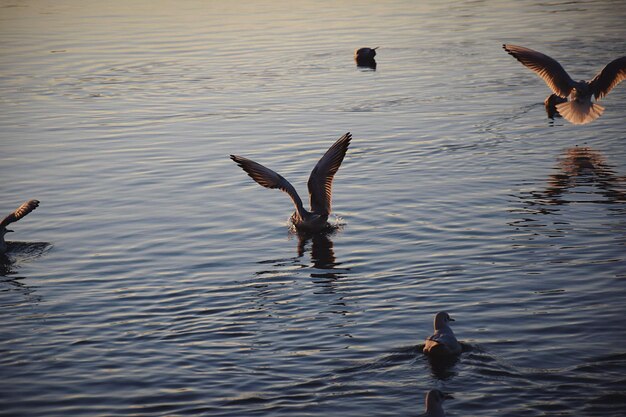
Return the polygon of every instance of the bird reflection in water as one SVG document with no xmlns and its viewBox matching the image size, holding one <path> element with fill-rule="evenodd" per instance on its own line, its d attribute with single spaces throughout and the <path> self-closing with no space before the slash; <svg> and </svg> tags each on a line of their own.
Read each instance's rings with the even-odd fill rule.
<svg viewBox="0 0 626 417">
<path fill-rule="evenodd" d="M 547 186 L 541 190 L 525 192 L 518 196 L 524 206 L 522 210 L 516 209 L 510 211 L 524 213 L 524 218 L 510 223 L 513 227 L 547 227 L 548 225 L 538 220 L 534 215 L 547 215 L 559 213 L 562 206 L 574 203 L 578 203 L 610 205 L 610 211 L 626 213 L 626 182 L 626 177 L 617 175 L 613 167 L 607 163 L 605 158 L 600 152 L 589 147 L 581 147 L 577 146 L 566 150 L 560 158 L 555 168 L 556 173 L 550 174 L 547 180 Z M 563 227 L 567 224 L 565 219 L 559 217 L 550 229 L 551 236 L 561 236 L 563 232 Z"/>
<path fill-rule="evenodd" d="M 326 270 L 332 270 L 337 265 L 332 242 L 329 236 L 332 233 L 318 233 L 296 232 L 298 239 L 298 245 L 297 249 L 298 257 L 302 257 L 305 253 L 308 242 L 311 241 L 311 258 L 314 268 Z"/>
<path fill-rule="evenodd" d="M 617 175 L 612 166 L 608 164 L 600 152 L 589 147 L 580 147 L 576 146 L 565 151 L 555 168 L 556 173 L 550 174 L 547 181 L 547 185 L 543 190 L 531 191 L 520 196 L 529 212 L 536 212 L 542 214 L 548 214 L 559 210 L 555 207 L 548 207 L 580 202 L 609 204 L 626 202 L 626 177 L 621 177 Z M 594 187 L 590 189 L 584 187 Z M 529 193 L 531 198 L 527 198 Z M 598 196 L 602 196 L 601 200 Z"/>
<path fill-rule="evenodd" d="M 313 297 L 322 296 L 328 304 L 329 308 L 326 312 L 343 316 L 348 313 L 349 308 L 344 299 L 343 289 L 339 288 L 338 282 L 350 268 L 342 268 L 336 258 L 331 237 L 339 228 L 335 226 L 323 232 L 306 232 L 292 228 L 289 233 L 291 238 L 297 238 L 296 256 L 290 258 L 272 259 L 258 262 L 264 268 L 256 273 L 254 288 L 260 291 L 257 296 L 257 300 L 262 308 L 277 308 L 269 301 L 295 290 L 301 296 L 301 290 L 313 285 Z M 311 283 L 306 283 L 298 278 L 308 274 L 311 278 Z M 304 261 L 306 252 L 310 252 L 311 262 Z"/>
<path fill-rule="evenodd" d="M 334 247 L 331 237 L 339 230 L 341 230 L 341 226 L 333 225 L 321 232 L 311 232 L 300 230 L 292 227 L 289 232 L 290 238 L 296 237 L 298 241 L 297 246 L 297 254 L 294 258 L 280 259 L 273 259 L 257 262 L 264 265 L 270 264 L 277 268 L 265 269 L 256 273 L 256 275 L 270 275 L 279 272 L 285 272 L 285 268 L 293 270 L 299 270 L 311 268 L 316 271 L 311 272 L 311 277 L 315 279 L 320 279 L 321 282 L 333 281 L 341 277 L 348 268 L 339 268 L 341 263 L 337 262 L 334 251 Z M 302 265 L 302 259 L 307 251 L 311 252 L 310 253 L 312 265 Z"/>
<path fill-rule="evenodd" d="M 331 237 L 337 229 L 333 229 L 329 231 L 318 233 L 311 233 L 299 231 L 295 233 L 298 239 L 297 253 L 298 259 L 304 256 L 310 241 L 310 252 L 312 267 L 318 271 L 311 272 L 311 276 L 316 283 L 328 286 L 328 290 L 332 293 L 333 282 L 341 277 L 346 269 L 337 269 L 341 265 L 336 259 Z"/>
<path fill-rule="evenodd" d="M 563 197 L 567 192 L 577 187 L 594 185 L 598 191 L 590 191 L 586 193 L 581 191 L 575 193 L 580 196 L 585 194 L 602 195 L 607 200 L 599 200 L 594 199 L 590 202 L 607 203 L 626 202 L 626 190 L 624 189 L 625 179 L 618 176 L 599 151 L 594 150 L 588 147 L 575 147 L 566 150 L 557 167 L 559 173 L 551 174 L 548 180 L 548 186 L 543 192 L 535 193 L 535 197 L 546 200 L 548 204 L 559 205 L 571 202 Z"/>
<path fill-rule="evenodd" d="M 42 256 L 53 246 L 47 242 L 22 242 L 14 241 L 12 242 L 7 242 L 7 252 L 0 255 L 0 276 L 7 276 L 13 274 L 18 269 L 20 265 Z"/>
<path fill-rule="evenodd" d="M 18 275 L 18 271 L 21 265 L 44 255 L 52 246 L 49 242 L 17 242 L 8 242 L 8 249 L 7 253 L 0 253 L 0 292 L 14 292 L 22 294 L 24 298 L 19 300 L 11 299 L 10 303 L 21 303 L 22 301 L 37 302 L 41 302 L 41 297 L 35 294 L 36 290 L 34 286 L 25 283 L 26 277 Z"/>
<path fill-rule="evenodd" d="M 460 356 L 457 355 L 453 356 L 427 356 L 431 368 L 431 372 L 434 377 L 439 380 L 448 380 L 452 378 L 457 374 L 455 366 L 460 360 Z"/>
</svg>

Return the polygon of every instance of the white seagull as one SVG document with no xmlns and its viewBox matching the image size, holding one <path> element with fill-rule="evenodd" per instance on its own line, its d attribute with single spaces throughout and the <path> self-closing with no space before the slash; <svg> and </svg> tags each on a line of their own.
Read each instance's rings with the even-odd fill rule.
<svg viewBox="0 0 626 417">
<path fill-rule="evenodd" d="M 30 200 L 24 203 L 13 212 L 4 218 L 0 223 L 0 254 L 6 253 L 7 249 L 7 245 L 4 239 L 5 234 L 14 231 L 5 228 L 10 224 L 19 220 L 28 214 L 40 205 L 38 200 Z"/>
<path fill-rule="evenodd" d="M 607 65 L 590 81 L 574 81 L 557 61 L 546 55 L 528 48 L 504 43 L 503 49 L 541 77 L 556 95 L 564 99 L 569 98 L 566 102 L 556 104 L 556 109 L 562 117 L 574 124 L 586 124 L 598 118 L 604 111 L 604 107 L 590 101 L 594 95 L 596 101 L 604 97 L 616 86 L 626 78 L 626 56 L 614 60 Z"/>
<path fill-rule="evenodd" d="M 453 396 L 436 389 L 428 391 L 425 398 L 425 404 L 426 408 L 424 413 L 420 417 L 445 417 L 445 412 L 443 408 L 443 403 L 445 399 L 453 399 Z"/>
<path fill-rule="evenodd" d="M 444 356 L 457 355 L 462 352 L 462 346 L 457 340 L 452 330 L 447 323 L 454 321 L 447 312 L 440 312 L 435 315 L 434 322 L 434 334 L 427 338 L 423 349 L 423 353 L 434 356 Z"/>
<path fill-rule="evenodd" d="M 349 131 L 336 141 L 321 158 L 311 172 L 308 183 L 311 211 L 306 210 L 301 199 L 292 185 L 282 176 L 258 163 L 243 157 L 231 154 L 230 158 L 235 162 L 256 182 L 266 188 L 277 188 L 287 193 L 292 199 L 296 209 L 292 215 L 291 220 L 296 229 L 314 232 L 321 231 L 329 227 L 327 220 L 331 210 L 332 185 L 333 179 L 343 160 L 349 146 L 352 137 Z"/>
</svg>

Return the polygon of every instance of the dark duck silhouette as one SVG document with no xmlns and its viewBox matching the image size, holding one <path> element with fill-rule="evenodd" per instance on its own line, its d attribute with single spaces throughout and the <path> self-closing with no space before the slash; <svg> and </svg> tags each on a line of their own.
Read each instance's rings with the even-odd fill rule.
<svg viewBox="0 0 626 417">
<path fill-rule="evenodd" d="M 318 232 L 330 227 L 327 221 L 331 211 L 332 184 L 334 176 L 338 170 L 344 158 L 352 138 L 351 134 L 348 132 L 336 141 L 321 158 L 311 172 L 308 183 L 311 211 L 306 210 L 301 199 L 290 182 L 280 175 L 258 163 L 243 157 L 231 154 L 230 158 L 235 162 L 256 182 L 266 188 L 277 188 L 287 193 L 292 199 L 296 209 L 290 220 L 297 230 Z"/>
<path fill-rule="evenodd" d="M 626 78 L 626 56 L 614 60 L 607 65 L 590 81 L 574 81 L 557 61 L 546 55 L 528 48 L 504 43 L 503 49 L 527 67 L 539 75 L 560 99 L 568 99 L 561 103 L 555 101 L 554 106 L 556 111 L 564 118 L 574 124 L 586 124 L 598 118 L 604 111 L 604 107 L 590 101 L 594 96 L 596 101 L 604 97 L 616 86 Z M 546 108 L 550 117 L 549 101 L 550 95 L 546 100 Z"/>
<path fill-rule="evenodd" d="M 376 52 L 377 47 L 375 48 L 362 48 L 355 50 L 355 59 L 357 66 L 370 68 L 375 69 L 377 64 L 375 60 Z"/>
<path fill-rule="evenodd" d="M 39 200 L 29 200 L 23 204 L 14 211 L 4 218 L 0 224 L 0 254 L 6 253 L 7 249 L 7 244 L 4 239 L 5 234 L 9 232 L 13 232 L 13 230 L 6 229 L 8 225 L 19 220 L 37 208 L 39 204 Z"/>
</svg>

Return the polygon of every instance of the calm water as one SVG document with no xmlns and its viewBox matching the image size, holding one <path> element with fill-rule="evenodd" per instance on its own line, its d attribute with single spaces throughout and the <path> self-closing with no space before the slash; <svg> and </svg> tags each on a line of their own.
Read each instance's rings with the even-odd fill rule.
<svg viewBox="0 0 626 417">
<path fill-rule="evenodd" d="M 0 103 L 1 216 L 31 197 L 41 200 L 41 207 L 13 227 L 11 251 L 0 270 L 0 416 L 413 416 L 422 412 L 425 391 L 439 387 L 457 397 L 444 405 L 449 416 L 623 416 L 626 412 L 626 85 L 620 85 L 602 101 L 607 111 L 598 121 L 584 127 L 546 119 L 542 103 L 549 91 L 543 82 L 500 49 L 503 42 L 525 45 L 557 57 L 575 79 L 590 78 L 607 62 L 626 53 L 626 8 L 622 1 L 570 2 L 542 1 L 333 2 L 245 2 L 236 0 L 205 2 L 0 1 Z M 334 221 L 343 225 L 333 235 L 300 240 L 287 229 L 292 206 L 285 194 L 259 187 L 228 159 L 230 153 L 245 155 L 282 173 L 304 196 L 309 172 L 332 141 L 349 130 L 355 138 L 334 183 Z M 455 363 L 435 367 L 420 354 L 420 345 L 432 329 L 432 316 L 447 309 L 455 319 L 456 336 L 473 347 Z M 351 59 L 354 48 L 379 45 L 377 71 L 358 70 Z"/>
</svg>

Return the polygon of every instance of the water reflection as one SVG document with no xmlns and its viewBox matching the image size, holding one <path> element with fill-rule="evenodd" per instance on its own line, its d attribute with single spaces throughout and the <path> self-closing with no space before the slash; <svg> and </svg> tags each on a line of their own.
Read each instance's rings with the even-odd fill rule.
<svg viewBox="0 0 626 417">
<path fill-rule="evenodd" d="M 599 190 L 586 192 L 578 190 L 577 194 L 600 194 L 607 200 L 601 201 L 594 200 L 593 202 L 611 203 L 616 202 L 626 202 L 626 193 L 620 188 L 624 183 L 624 179 L 617 176 L 612 166 L 608 164 L 601 153 L 588 147 L 576 147 L 566 150 L 557 167 L 558 173 L 550 175 L 547 188 L 536 197 L 547 199 L 550 204 L 561 205 L 572 201 L 565 200 L 564 195 L 568 192 L 573 192 L 574 188 L 591 185 L 595 186 Z"/>
<path fill-rule="evenodd" d="M 292 229 L 291 236 L 297 238 L 296 256 L 289 258 L 270 259 L 258 262 L 263 268 L 254 274 L 258 277 L 263 277 L 261 281 L 256 280 L 255 288 L 260 291 L 257 295 L 257 300 L 264 300 L 262 304 L 276 297 L 301 297 L 303 290 L 312 284 L 313 294 L 324 297 L 329 307 L 328 313 L 345 315 L 349 309 L 339 285 L 339 281 L 349 269 L 340 267 L 341 263 L 336 258 L 332 237 L 336 229 L 321 233 L 309 233 Z M 308 274 L 312 280 L 306 285 L 300 278 Z M 307 262 L 305 256 L 309 252 L 311 261 Z"/>
<path fill-rule="evenodd" d="M 49 242 L 7 242 L 7 254 L 0 254 L 0 276 L 7 276 L 15 272 L 19 268 L 21 264 L 43 256 L 52 246 Z"/>
<path fill-rule="evenodd" d="M 460 361 L 460 355 L 455 355 L 453 356 L 427 356 L 429 364 L 431 368 L 431 372 L 434 378 L 444 381 L 448 380 L 457 375 L 455 368 L 455 365 Z"/>
<path fill-rule="evenodd" d="M 619 177 L 600 152 L 589 147 L 575 147 L 566 150 L 555 169 L 557 172 L 549 176 L 546 189 L 530 192 L 531 198 L 524 201 L 528 206 L 556 206 L 575 202 L 610 203 L 626 203 L 625 177 Z M 541 208 L 537 211 L 545 214 L 558 209 Z M 589 186 L 593 186 L 594 190 L 584 189 Z M 596 199 L 599 194 L 604 199 Z"/>
<path fill-rule="evenodd" d="M 307 244 L 311 242 L 311 258 L 314 268 L 326 270 L 332 270 L 337 264 L 333 247 L 333 243 L 329 235 L 332 233 L 315 233 L 297 232 L 298 241 L 297 252 L 300 259 L 306 251 Z"/>
<path fill-rule="evenodd" d="M 0 254 L 0 276 L 6 276 L 10 274 L 11 274 L 12 270 L 11 266 L 12 264 L 11 260 L 4 254 Z"/>
<path fill-rule="evenodd" d="M 320 286 L 325 293 L 336 293 L 335 285 L 337 280 L 343 276 L 348 269 L 340 268 L 341 263 L 336 259 L 331 238 L 335 230 L 329 232 L 312 234 L 304 232 L 297 232 L 298 242 L 297 250 L 299 259 L 304 256 L 310 241 L 310 253 L 313 270 L 310 275 L 314 283 Z M 342 301 L 340 304 L 345 306 Z"/>
<path fill-rule="evenodd" d="M 35 294 L 35 287 L 30 286 L 22 282 L 26 277 L 21 276 L 17 276 L 19 268 L 24 263 L 41 256 L 47 252 L 51 245 L 45 242 L 34 242 L 30 243 L 22 242 L 8 242 L 8 250 L 6 254 L 0 254 L 0 293 L 10 293 L 15 292 L 21 294 L 24 298 L 16 299 L 10 295 L 8 300 L 1 299 L 2 306 L 20 305 L 23 301 L 40 302 L 41 298 Z"/>
</svg>

